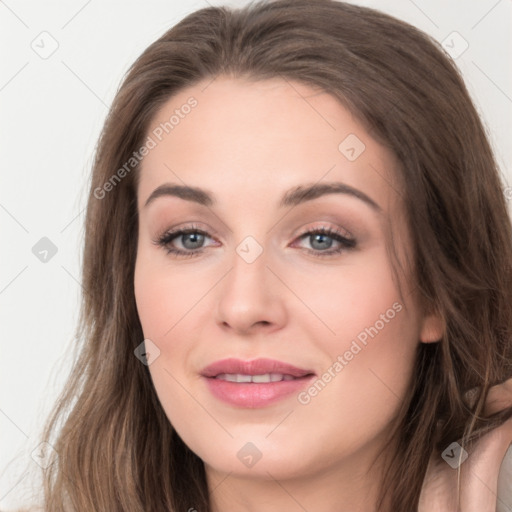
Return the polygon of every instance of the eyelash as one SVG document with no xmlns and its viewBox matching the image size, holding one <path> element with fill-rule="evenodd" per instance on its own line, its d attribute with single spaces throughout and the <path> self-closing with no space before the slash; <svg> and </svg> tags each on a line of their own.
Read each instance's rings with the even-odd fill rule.
<svg viewBox="0 0 512 512">
<path fill-rule="evenodd" d="M 188 258 L 198 256 L 204 252 L 204 248 L 192 250 L 183 250 L 169 247 L 169 244 L 175 239 L 183 235 L 192 234 L 199 234 L 209 238 L 208 233 L 193 225 L 189 227 L 173 231 L 166 232 L 155 240 L 153 242 L 157 245 L 165 249 L 169 255 L 172 254 L 177 257 L 181 257 Z M 334 249 L 322 251 L 306 249 L 307 253 L 320 257 L 327 257 L 339 254 L 343 251 L 352 249 L 356 247 L 356 239 L 344 237 L 341 232 L 335 229 L 321 226 L 323 227 L 306 231 L 297 237 L 299 239 L 309 236 L 320 234 L 325 235 L 337 241 L 340 245 L 339 249 Z"/>
</svg>

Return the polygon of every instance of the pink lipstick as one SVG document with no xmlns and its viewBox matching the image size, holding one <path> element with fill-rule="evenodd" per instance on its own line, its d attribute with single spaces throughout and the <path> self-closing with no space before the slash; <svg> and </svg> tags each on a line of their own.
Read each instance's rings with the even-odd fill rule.
<svg viewBox="0 0 512 512">
<path fill-rule="evenodd" d="M 312 370 L 302 369 L 287 363 L 270 359 L 258 359 L 250 361 L 244 361 L 237 359 L 230 358 L 218 361 L 208 366 L 201 372 L 211 393 L 217 398 L 231 405 L 247 408 L 258 408 L 270 405 L 292 394 L 297 393 L 309 384 L 315 374 Z"/>
</svg>

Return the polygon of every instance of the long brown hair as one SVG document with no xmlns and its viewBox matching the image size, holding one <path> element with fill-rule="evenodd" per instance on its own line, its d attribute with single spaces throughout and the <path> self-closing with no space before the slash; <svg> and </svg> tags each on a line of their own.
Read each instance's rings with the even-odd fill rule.
<svg viewBox="0 0 512 512">
<path fill-rule="evenodd" d="M 84 291 L 78 334 L 82 344 L 71 377 L 47 424 L 44 439 L 55 447 L 58 457 L 44 474 L 45 508 L 50 511 L 186 511 L 193 507 L 199 512 L 210 510 L 203 462 L 181 441 L 169 422 L 156 395 L 148 370 L 133 354 L 144 338 L 135 305 L 133 282 L 138 228 L 136 195 L 138 166 L 128 170 L 107 190 L 104 186 L 144 143 L 149 124 L 160 106 L 177 92 L 197 82 L 224 74 L 259 79 L 280 77 L 320 88 L 337 97 L 398 158 L 408 222 L 413 238 L 415 277 L 425 308 L 436 308 L 446 322 L 445 334 L 438 343 L 419 344 L 411 385 L 397 419 L 397 451 L 384 475 L 380 503 L 389 502 L 392 510 L 416 511 L 429 458 L 458 439 L 464 445 L 512 416 L 512 408 L 484 419 L 484 403 L 490 386 L 512 377 L 512 230 L 497 166 L 479 118 L 457 68 L 434 40 L 414 27 L 376 10 L 334 1 L 282 0 L 253 4 L 238 10 L 216 7 L 204 8 L 186 17 L 146 49 L 128 71 L 112 105 L 97 148 L 87 209 L 82 282 Z"/>
</svg>

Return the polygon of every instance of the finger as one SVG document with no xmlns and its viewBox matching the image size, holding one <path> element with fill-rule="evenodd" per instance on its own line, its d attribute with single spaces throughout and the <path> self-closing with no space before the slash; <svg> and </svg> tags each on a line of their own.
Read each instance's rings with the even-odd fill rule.
<svg viewBox="0 0 512 512">
<path fill-rule="evenodd" d="M 494 386 L 490 388 L 485 407 L 484 414 L 487 416 L 495 413 L 512 406 L 512 377 L 503 383 Z"/>
<path fill-rule="evenodd" d="M 467 460 L 461 465 L 461 511 L 466 512 L 495 512 L 498 498 L 497 496 L 499 471 L 505 455 L 512 440 L 512 418 L 481 438 L 471 450 Z"/>
</svg>

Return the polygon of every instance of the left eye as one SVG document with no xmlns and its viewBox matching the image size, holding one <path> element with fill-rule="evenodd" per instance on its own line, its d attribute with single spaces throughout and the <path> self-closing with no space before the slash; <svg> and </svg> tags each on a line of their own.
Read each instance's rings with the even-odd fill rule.
<svg viewBox="0 0 512 512">
<path fill-rule="evenodd" d="M 193 228 L 164 233 L 160 238 L 155 241 L 156 244 L 165 248 L 168 254 L 173 254 L 177 256 L 191 257 L 199 254 L 203 252 L 205 248 L 203 245 L 206 239 L 211 238 L 207 233 L 199 229 Z M 298 240 L 308 239 L 312 249 L 305 248 L 306 251 L 320 257 L 341 253 L 343 251 L 353 249 L 356 245 L 356 240 L 345 236 L 338 231 L 328 228 L 323 227 L 317 229 L 308 231 L 299 236 Z M 180 241 L 182 248 L 173 246 L 176 240 Z M 340 246 L 331 250 L 331 248 L 334 242 Z"/>
<path fill-rule="evenodd" d="M 322 227 L 317 229 L 311 230 L 304 233 L 298 237 L 299 240 L 308 239 L 313 249 L 305 249 L 307 252 L 320 257 L 332 256 L 348 250 L 353 249 L 356 245 L 356 241 L 354 238 L 348 237 L 336 230 L 326 227 Z M 333 240 L 338 244 L 338 248 L 331 249 L 333 244 Z"/>
</svg>

